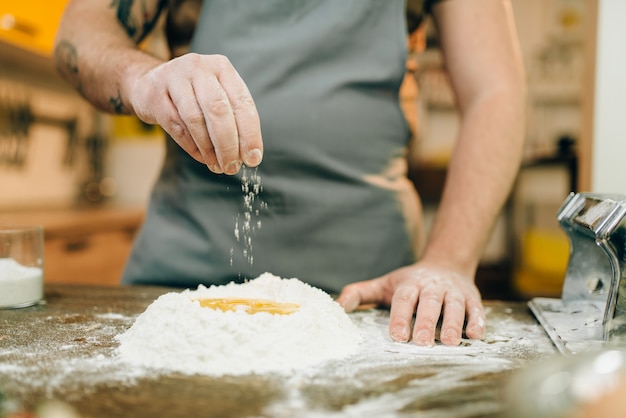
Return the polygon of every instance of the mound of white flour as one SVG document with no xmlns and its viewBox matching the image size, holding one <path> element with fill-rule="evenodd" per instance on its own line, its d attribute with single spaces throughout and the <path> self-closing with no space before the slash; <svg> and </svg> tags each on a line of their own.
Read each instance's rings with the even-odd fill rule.
<svg viewBox="0 0 626 418">
<path fill-rule="evenodd" d="M 115 336 L 120 343 L 118 353 L 123 360 L 133 365 L 186 374 L 201 374 L 217 376 L 275 372 L 287 372 L 312 366 L 328 361 L 347 357 L 357 351 L 361 338 L 359 331 L 341 307 L 326 293 L 296 279 L 282 279 L 266 272 L 257 278 L 245 283 L 206 287 L 201 285 L 195 290 L 167 293 L 155 300 L 125 333 Z M 197 298 L 243 298 L 266 299 L 279 302 L 300 304 L 299 311 L 285 315 L 262 312 L 250 314 L 242 310 L 224 311 L 200 306 Z"/>
</svg>

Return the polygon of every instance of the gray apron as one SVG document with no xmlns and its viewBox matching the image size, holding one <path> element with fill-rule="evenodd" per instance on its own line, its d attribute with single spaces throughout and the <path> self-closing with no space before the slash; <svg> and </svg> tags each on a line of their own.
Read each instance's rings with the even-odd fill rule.
<svg viewBox="0 0 626 418">
<path fill-rule="evenodd" d="M 246 169 L 236 176 L 216 175 L 185 153 L 168 137 L 166 161 L 153 191 L 145 219 L 124 272 L 123 283 L 191 287 L 251 279 L 266 271 L 285 278 L 294 277 L 331 292 L 337 292 L 347 283 L 372 278 L 416 260 L 419 200 L 406 175 L 405 152 L 410 133 L 398 102 L 398 90 L 405 72 L 406 40 L 405 4 L 403 0 L 229 0 L 217 1 L 205 0 L 192 45 L 192 51 L 204 54 L 223 54 L 229 58 L 249 87 L 260 115 L 265 150 L 263 163 L 256 169 Z M 241 175 L 259 175 L 261 188 L 251 209 L 244 204 Z M 245 243 L 241 235 L 246 213 L 251 215 L 251 230 Z"/>
</svg>

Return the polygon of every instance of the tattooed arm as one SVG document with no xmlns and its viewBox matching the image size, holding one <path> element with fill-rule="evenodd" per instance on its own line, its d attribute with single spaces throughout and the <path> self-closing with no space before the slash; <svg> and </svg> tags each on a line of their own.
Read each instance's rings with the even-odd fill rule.
<svg viewBox="0 0 626 418">
<path fill-rule="evenodd" d="M 71 2 L 68 6 L 61 22 L 56 41 L 54 54 L 55 64 L 59 73 L 90 101 L 100 109 L 117 113 L 131 113 L 131 108 L 122 96 L 122 83 L 126 74 L 132 71 L 140 71 L 144 68 L 149 68 L 157 63 L 153 57 L 139 51 L 136 47 L 137 43 L 147 35 L 154 25 L 164 5 L 165 0 L 142 0 L 136 1 L 114 0 L 109 4 L 101 1 L 84 0 Z"/>
<path fill-rule="evenodd" d="M 263 150 L 258 113 L 247 86 L 225 56 L 187 54 L 165 62 L 139 49 L 137 45 L 154 26 L 160 14 L 167 4 L 167 0 L 113 0 L 109 3 L 99 0 L 71 0 L 60 23 L 55 44 L 54 58 L 58 72 L 95 106 L 105 111 L 121 114 L 134 114 L 147 123 L 160 125 L 190 155 L 216 173 L 236 174 L 243 163 L 254 167 L 261 162 Z"/>
</svg>

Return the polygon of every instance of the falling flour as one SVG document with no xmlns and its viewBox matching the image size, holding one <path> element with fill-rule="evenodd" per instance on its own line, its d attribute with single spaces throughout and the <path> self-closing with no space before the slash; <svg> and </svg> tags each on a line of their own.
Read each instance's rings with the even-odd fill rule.
<svg viewBox="0 0 626 418">
<path fill-rule="evenodd" d="M 259 198 L 259 195 L 262 190 L 261 177 L 258 173 L 257 168 L 251 169 L 243 166 L 242 171 L 241 185 L 243 194 L 243 202 L 244 210 L 243 214 L 238 214 L 236 218 L 234 231 L 236 240 L 243 243 L 243 256 L 251 266 L 253 263 L 253 244 L 252 239 L 257 230 L 261 228 L 261 222 L 259 218 L 260 211 L 266 208 L 266 203 Z M 231 249 L 231 256 L 230 263 L 233 264 L 232 253 L 235 249 Z"/>
<path fill-rule="evenodd" d="M 346 313 L 328 294 L 297 279 L 283 279 L 266 272 L 257 278 L 245 283 L 206 287 L 201 285 L 195 290 L 168 293 L 155 300 L 137 319 L 130 329 L 115 338 L 120 342 L 118 353 L 123 360 L 133 365 L 187 374 L 205 374 L 214 376 L 289 372 L 321 364 L 328 361 L 345 358 L 357 352 L 361 339 L 361 334 Z M 227 311 L 203 307 L 197 299 L 216 299 L 221 298 L 253 298 L 300 305 L 295 313 L 285 315 L 262 312 L 251 314 L 243 310 Z"/>
</svg>

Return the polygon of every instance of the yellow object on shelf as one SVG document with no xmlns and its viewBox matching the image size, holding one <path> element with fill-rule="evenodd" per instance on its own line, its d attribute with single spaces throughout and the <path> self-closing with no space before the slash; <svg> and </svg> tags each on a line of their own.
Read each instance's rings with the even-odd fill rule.
<svg viewBox="0 0 626 418">
<path fill-rule="evenodd" d="M 136 116 L 116 115 L 112 117 L 112 139 L 116 141 L 127 141 L 142 140 L 163 139 L 163 130 L 157 125 L 150 125 L 143 122 Z"/>
<path fill-rule="evenodd" d="M 560 296 L 569 260 L 569 242 L 567 236 L 561 231 L 549 231 L 538 229 L 530 229 L 523 235 L 522 252 L 518 270 L 515 275 L 514 282 L 515 288 L 521 295 L 529 297 L 542 296 L 551 296 L 556 297 Z"/>
<path fill-rule="evenodd" d="M 22 0 L 20 1 L 6 1 L 0 2 L 0 40 L 13 44 L 19 47 L 44 56 L 51 56 L 55 37 L 60 20 L 68 0 Z"/>
</svg>

